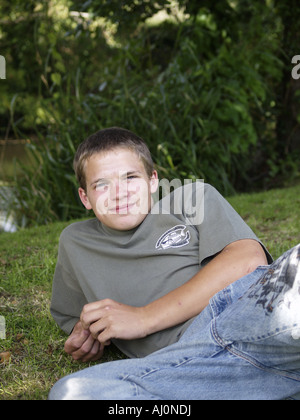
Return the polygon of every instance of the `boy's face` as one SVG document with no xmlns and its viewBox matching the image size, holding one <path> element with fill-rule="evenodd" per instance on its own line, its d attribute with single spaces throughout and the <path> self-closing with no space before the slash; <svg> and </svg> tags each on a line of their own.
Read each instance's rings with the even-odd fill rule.
<svg viewBox="0 0 300 420">
<path fill-rule="evenodd" d="M 87 209 L 93 209 L 96 216 L 102 223 L 111 228 L 124 231 L 132 229 L 136 227 L 145 219 L 151 208 L 151 195 L 157 190 L 158 184 L 157 172 L 154 171 L 151 178 L 149 179 L 143 164 L 136 153 L 126 149 L 119 148 L 103 153 L 95 154 L 88 159 L 85 166 L 86 190 L 79 188 L 79 194 L 82 202 Z"/>
</svg>

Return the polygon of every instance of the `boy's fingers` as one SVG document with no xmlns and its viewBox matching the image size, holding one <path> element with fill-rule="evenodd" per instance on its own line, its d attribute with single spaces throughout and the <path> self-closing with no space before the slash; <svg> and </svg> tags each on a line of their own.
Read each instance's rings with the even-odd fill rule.
<svg viewBox="0 0 300 420">
<path fill-rule="evenodd" d="M 78 361 L 87 362 L 96 361 L 100 359 L 103 355 L 105 347 L 111 344 L 110 343 L 110 342 L 101 343 L 97 340 L 93 340 L 93 344 L 88 353 L 85 353 L 85 351 L 83 348 L 72 354 L 73 359 Z"/>
<path fill-rule="evenodd" d="M 89 329 L 90 326 L 100 320 L 105 315 L 106 311 L 104 308 L 104 310 L 100 309 L 94 309 L 96 310 L 92 310 L 89 312 L 82 313 L 80 318 L 82 325 L 85 330 Z"/>
<path fill-rule="evenodd" d="M 91 350 L 94 344 L 94 340 L 92 336 L 88 336 L 90 337 L 85 341 L 81 347 L 74 350 L 71 354 L 74 360 L 79 360 L 84 356 L 88 354 Z"/>
<path fill-rule="evenodd" d="M 110 344 L 110 339 L 112 338 L 111 335 L 107 329 L 106 329 L 98 335 L 98 340 L 101 344 L 101 345 L 105 346 Z M 108 342 L 109 344 L 107 344 Z"/>
<path fill-rule="evenodd" d="M 106 307 L 111 307 L 115 305 L 117 303 L 111 299 L 103 299 L 103 300 L 92 302 L 85 305 L 84 306 L 82 310 L 82 312 L 83 314 L 96 310 L 102 309 Z"/>
<path fill-rule="evenodd" d="M 64 347 L 66 352 L 70 354 L 79 349 L 86 341 L 90 336 L 90 335 L 89 331 L 85 330 L 83 330 L 79 333 L 72 333 L 70 337 L 67 340 Z"/>
<path fill-rule="evenodd" d="M 71 355 L 74 360 L 79 360 L 88 361 L 95 357 L 98 354 L 100 346 L 98 342 L 94 340 L 92 336 L 90 335 L 89 337 L 78 350 L 74 351 Z"/>
</svg>

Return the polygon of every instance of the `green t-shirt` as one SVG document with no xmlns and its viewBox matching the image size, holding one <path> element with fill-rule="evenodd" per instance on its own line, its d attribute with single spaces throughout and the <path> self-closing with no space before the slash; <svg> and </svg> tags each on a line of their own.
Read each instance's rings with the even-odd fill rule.
<svg viewBox="0 0 300 420">
<path fill-rule="evenodd" d="M 258 239 L 249 227 L 222 196 L 209 184 L 195 183 L 177 189 L 154 205 L 152 210 L 138 227 L 130 231 L 117 231 L 103 225 L 97 218 L 71 224 L 61 233 L 58 258 L 54 279 L 51 312 L 56 322 L 65 332 L 70 333 L 78 320 L 84 304 L 108 298 L 125 304 L 139 307 L 155 300 L 187 282 L 208 262 L 228 244 L 241 239 Z M 112 340 L 128 357 L 142 357 L 177 341 L 193 320 L 184 323 L 137 340 Z M 196 206 L 198 213 L 196 218 L 195 213 Z M 270 262 L 271 257 L 266 250 Z"/>
</svg>

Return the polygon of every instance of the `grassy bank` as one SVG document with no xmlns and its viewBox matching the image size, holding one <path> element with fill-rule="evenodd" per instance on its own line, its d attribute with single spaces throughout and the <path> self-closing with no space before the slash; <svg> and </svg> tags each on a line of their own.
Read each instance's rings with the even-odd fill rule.
<svg viewBox="0 0 300 420">
<path fill-rule="evenodd" d="M 0 400 L 13 399 L 46 399 L 50 388 L 60 377 L 87 366 L 73 362 L 64 354 L 63 345 L 66 337 L 56 326 L 49 313 L 49 305 L 51 293 L 51 284 L 56 261 L 58 242 L 60 233 L 67 223 L 57 223 L 52 225 L 29 229 L 12 234 L 0 233 L 0 315 L 6 319 L 6 339 L 0 339 Z M 300 200 L 300 185 L 294 187 L 262 193 L 241 195 L 228 199 L 231 203 L 264 242 L 275 259 L 287 249 L 300 242 L 300 220 L 299 216 Z M 104 361 L 122 357 L 115 348 L 107 350 Z"/>
</svg>

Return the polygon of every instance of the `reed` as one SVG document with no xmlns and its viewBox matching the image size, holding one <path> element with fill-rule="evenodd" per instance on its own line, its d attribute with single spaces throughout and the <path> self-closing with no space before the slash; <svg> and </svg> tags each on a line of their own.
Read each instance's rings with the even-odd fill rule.
<svg viewBox="0 0 300 420">
<path fill-rule="evenodd" d="M 276 81 L 281 75 L 274 49 L 276 45 L 263 35 L 259 44 L 245 43 L 243 48 L 227 39 L 217 48 L 206 49 L 208 42 L 215 43 L 216 32 L 196 25 L 176 28 L 176 44 L 162 64 L 153 53 L 154 45 L 147 41 L 149 36 L 148 29 L 141 30 L 136 38 L 129 39 L 125 47 L 107 56 L 107 60 L 99 68 L 98 82 L 93 73 L 94 87 L 90 87 L 87 65 L 83 63 L 69 73 L 53 72 L 49 78 L 49 89 L 38 105 L 38 113 L 41 121 L 33 126 L 35 137 L 39 140 L 26 146 L 35 163 L 32 167 L 21 165 L 21 175 L 14 179 L 16 201 L 14 207 L 19 224 L 26 226 L 48 223 L 57 220 L 69 220 L 82 214 L 82 207 L 77 196 L 77 187 L 72 168 L 72 161 L 76 148 L 87 136 L 101 128 L 112 126 L 121 126 L 136 132 L 146 140 L 153 155 L 161 178 L 202 179 L 212 184 L 223 194 L 232 194 L 236 191 L 256 189 L 267 186 L 270 178 L 279 172 L 278 158 L 271 146 L 275 128 L 266 121 L 266 112 L 273 97 L 265 73 L 266 69 L 272 69 L 272 80 Z M 14 131 L 18 133 L 19 127 L 13 116 L 17 99 L 11 104 L 11 120 Z M 290 170 L 295 173 L 300 169 L 290 158 Z M 256 62 L 265 64 L 263 70 L 251 64 Z M 53 55 L 52 61 L 56 56 L 61 68 L 62 55 Z M 262 54 L 266 47 L 270 47 L 268 55 Z M 267 171 L 261 172 L 264 164 Z"/>
</svg>

